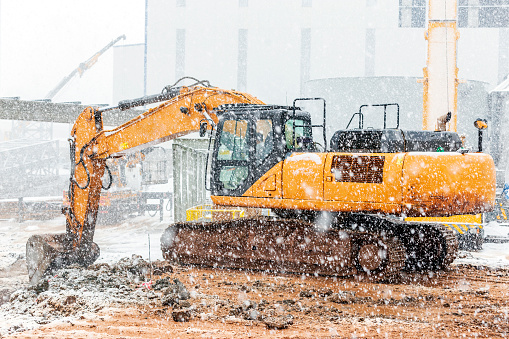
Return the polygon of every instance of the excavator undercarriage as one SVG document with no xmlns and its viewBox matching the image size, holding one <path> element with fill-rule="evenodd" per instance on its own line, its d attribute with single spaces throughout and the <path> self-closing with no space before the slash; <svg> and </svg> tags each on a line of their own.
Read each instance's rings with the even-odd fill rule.
<svg viewBox="0 0 509 339">
<path fill-rule="evenodd" d="M 319 230 L 314 224 L 294 219 L 259 218 L 240 219 L 228 221 L 201 223 L 176 223 L 169 227 L 161 238 L 161 246 L 165 260 L 181 263 L 218 267 L 237 268 L 281 272 L 329 275 L 368 277 L 380 280 L 389 280 L 401 271 L 405 263 L 405 250 L 401 242 L 396 237 L 386 237 L 372 233 L 337 229 Z"/>
<path fill-rule="evenodd" d="M 263 217 L 200 223 L 181 222 L 171 225 L 161 237 L 161 246 L 164 258 L 170 262 L 228 268 L 236 268 L 282 272 L 345 276 L 354 276 L 359 279 L 367 279 L 377 281 L 391 281 L 399 275 L 402 270 L 411 271 L 443 270 L 455 259 L 458 247 L 456 237 L 449 229 L 440 225 L 419 223 L 411 224 L 392 218 L 385 218 L 374 215 L 351 214 L 326 226 L 297 219 L 286 219 Z"/>
</svg>

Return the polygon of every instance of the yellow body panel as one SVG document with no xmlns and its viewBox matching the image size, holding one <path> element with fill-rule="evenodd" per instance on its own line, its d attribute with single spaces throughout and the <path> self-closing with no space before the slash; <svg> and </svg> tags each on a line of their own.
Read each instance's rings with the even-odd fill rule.
<svg viewBox="0 0 509 339">
<path fill-rule="evenodd" d="M 493 160 L 489 155 L 481 153 L 469 153 L 465 154 L 455 153 L 424 153 L 416 152 L 406 154 L 403 169 L 402 196 L 403 203 L 407 203 L 406 210 L 410 216 L 442 216 L 464 214 L 475 214 L 491 210 L 495 202 L 495 168 Z"/>
<path fill-rule="evenodd" d="M 455 215 L 447 217 L 410 217 L 404 219 L 407 221 L 430 222 L 454 223 L 459 224 L 482 224 L 482 214 L 476 214 L 474 215 Z"/>
<path fill-rule="evenodd" d="M 495 169 L 493 161 L 489 155 L 479 153 L 471 154 L 449 153 L 416 153 L 359 154 L 337 153 L 296 153 L 276 165 L 266 173 L 249 188 L 242 197 L 220 196 L 212 196 L 213 202 L 219 205 L 342 212 L 360 212 L 427 217 L 440 217 L 463 214 L 475 214 L 491 210 L 495 202 Z"/>
<path fill-rule="evenodd" d="M 323 196 L 324 169 L 327 153 L 295 153 L 284 161 L 282 177 L 283 196 L 285 199 L 300 200 L 306 200 L 323 201 Z"/>
<path fill-rule="evenodd" d="M 220 196 L 211 196 L 213 203 L 218 205 L 229 206 L 251 207 L 300 210 L 330 211 L 335 212 L 350 211 L 354 212 L 371 211 L 376 211 L 387 214 L 399 214 L 401 206 L 393 204 L 354 202 L 320 201 L 316 200 L 283 199 L 263 198 L 240 196 L 242 197 Z"/>
</svg>

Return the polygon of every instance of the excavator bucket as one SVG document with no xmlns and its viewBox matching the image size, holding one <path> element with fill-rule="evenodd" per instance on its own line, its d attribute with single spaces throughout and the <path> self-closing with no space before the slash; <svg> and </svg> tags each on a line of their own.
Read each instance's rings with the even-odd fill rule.
<svg viewBox="0 0 509 339">
<path fill-rule="evenodd" d="M 63 262 L 65 256 L 64 245 L 66 234 L 42 234 L 40 235 L 34 235 L 30 237 L 26 245 L 26 258 L 30 284 L 34 285 L 38 283 L 46 273 L 59 266 L 59 263 Z"/>
<path fill-rule="evenodd" d="M 94 243 L 87 247 L 86 255 L 83 255 L 86 251 L 81 251 L 82 255 L 77 252 L 65 250 L 70 246 L 66 246 L 67 240 L 66 234 L 46 234 L 34 235 L 30 237 L 26 245 L 26 257 L 30 285 L 36 285 L 46 276 L 58 269 L 76 263 L 86 266 L 94 261 L 99 257 L 100 251 L 98 245 Z"/>
</svg>

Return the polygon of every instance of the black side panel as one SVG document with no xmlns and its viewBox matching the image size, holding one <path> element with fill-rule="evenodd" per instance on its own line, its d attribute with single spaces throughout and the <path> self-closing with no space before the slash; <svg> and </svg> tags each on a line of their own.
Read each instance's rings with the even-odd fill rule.
<svg viewBox="0 0 509 339">
<path fill-rule="evenodd" d="M 457 133 L 447 131 L 443 132 L 427 131 L 404 131 L 397 129 L 352 129 L 350 130 L 340 130 L 335 133 L 331 139 L 330 144 L 330 149 L 335 152 L 362 153 L 384 153 L 407 152 L 454 152 L 462 147 L 461 139 Z"/>
<path fill-rule="evenodd" d="M 335 152 L 362 153 L 389 153 L 402 152 L 404 148 L 404 144 L 403 137 L 400 130 L 394 129 L 353 129 L 351 130 L 341 130 L 336 132 L 331 139 L 330 145 L 330 149 Z"/>
<path fill-rule="evenodd" d="M 402 131 L 405 139 L 405 152 L 435 152 L 439 151 L 448 152 L 454 152 L 462 147 L 462 143 L 458 134 L 454 132 L 418 131 Z"/>
</svg>

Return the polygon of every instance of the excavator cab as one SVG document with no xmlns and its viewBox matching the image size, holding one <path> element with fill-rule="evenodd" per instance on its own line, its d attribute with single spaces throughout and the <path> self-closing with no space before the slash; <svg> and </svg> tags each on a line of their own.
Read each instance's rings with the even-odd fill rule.
<svg viewBox="0 0 509 339">
<path fill-rule="evenodd" d="M 282 106 L 250 105 L 229 105 L 225 107 L 220 107 L 216 113 L 219 117 L 212 156 L 211 174 L 212 194 L 222 196 L 240 196 L 253 185 L 267 171 L 293 152 L 307 152 L 314 151 L 311 120 L 310 113 L 296 109 L 294 114 L 293 108 Z"/>
</svg>

